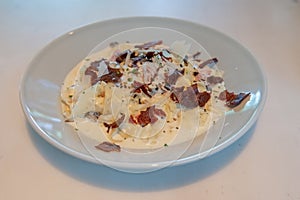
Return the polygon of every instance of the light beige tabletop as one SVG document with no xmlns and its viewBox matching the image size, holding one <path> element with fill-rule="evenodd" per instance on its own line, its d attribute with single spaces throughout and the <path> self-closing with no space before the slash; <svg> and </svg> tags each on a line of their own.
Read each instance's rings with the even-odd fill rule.
<svg viewBox="0 0 300 200">
<path fill-rule="evenodd" d="M 0 136 L 0 200 L 39 199 L 70 199 L 74 200 L 91 199 L 164 199 L 193 199 L 252 200 L 256 199 L 287 200 L 300 199 L 300 31 L 300 3 L 296 0 L 248 0 L 182 1 L 178 0 L 104 1 L 56 0 L 46 1 L 0 0 L 0 89 L 1 93 L 0 116 L 1 127 Z M 226 149 L 208 158 L 182 166 L 173 167 L 146 174 L 127 174 L 80 160 L 64 153 L 46 142 L 35 132 L 30 127 L 26 121 L 19 103 L 19 87 L 21 78 L 31 60 L 42 48 L 57 37 L 71 30 L 97 21 L 128 16 L 155 16 L 179 18 L 208 26 L 224 33 L 236 39 L 253 53 L 265 71 L 268 79 L 268 97 L 263 111 L 257 123 L 242 138 Z"/>
</svg>

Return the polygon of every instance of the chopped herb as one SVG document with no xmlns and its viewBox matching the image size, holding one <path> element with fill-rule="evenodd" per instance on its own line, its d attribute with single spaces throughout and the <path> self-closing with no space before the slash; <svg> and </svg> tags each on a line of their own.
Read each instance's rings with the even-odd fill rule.
<svg viewBox="0 0 300 200">
<path fill-rule="evenodd" d="M 132 78 L 128 78 L 127 80 L 128 82 L 132 82 L 133 79 Z"/>
<path fill-rule="evenodd" d="M 74 95 L 69 95 L 69 98 L 72 98 L 73 96 Z"/>
<path fill-rule="evenodd" d="M 133 70 L 128 73 L 138 74 L 136 73 L 138 73 L 138 69 L 133 69 Z"/>
</svg>

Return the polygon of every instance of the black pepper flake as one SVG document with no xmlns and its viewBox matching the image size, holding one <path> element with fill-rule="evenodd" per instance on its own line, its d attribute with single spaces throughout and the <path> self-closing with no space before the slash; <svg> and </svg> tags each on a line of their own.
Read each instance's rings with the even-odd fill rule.
<svg viewBox="0 0 300 200">
<path fill-rule="evenodd" d="M 200 73 L 196 71 L 192 73 L 194 74 L 192 75 L 196 76 Z"/>
<path fill-rule="evenodd" d="M 165 89 L 170 91 L 171 90 L 171 86 L 168 84 L 164 85 L 164 87 Z"/>
<path fill-rule="evenodd" d="M 211 91 L 211 88 L 207 85 L 205 85 L 207 91 Z"/>
</svg>

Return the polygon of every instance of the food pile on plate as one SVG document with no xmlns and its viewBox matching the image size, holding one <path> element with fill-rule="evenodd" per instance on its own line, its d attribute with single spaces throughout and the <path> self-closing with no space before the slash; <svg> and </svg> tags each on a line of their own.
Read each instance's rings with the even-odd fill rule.
<svg viewBox="0 0 300 200">
<path fill-rule="evenodd" d="M 146 149 L 165 148 L 170 145 L 178 135 L 186 133 L 181 128 L 181 124 L 196 119 L 200 123 L 194 124 L 195 136 L 202 135 L 222 116 L 226 110 L 234 108 L 250 98 L 250 93 L 242 93 L 236 94 L 226 90 L 223 77 L 223 71 L 216 68 L 217 58 L 212 58 L 204 60 L 200 59 L 201 52 L 194 52 L 190 55 L 182 42 L 178 40 L 168 47 L 159 40 L 143 43 L 123 43 L 113 42 L 106 48 L 87 57 L 76 66 L 66 77 L 61 89 L 61 98 L 62 112 L 66 123 L 70 124 L 75 130 L 88 135 L 99 142 L 95 147 L 103 151 L 120 151 L 124 148 L 133 149 Z"/>
</svg>

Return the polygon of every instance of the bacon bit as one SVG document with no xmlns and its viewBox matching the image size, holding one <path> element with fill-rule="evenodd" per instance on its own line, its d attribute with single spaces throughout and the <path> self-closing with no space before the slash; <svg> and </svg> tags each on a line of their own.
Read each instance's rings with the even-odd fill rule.
<svg viewBox="0 0 300 200">
<path fill-rule="evenodd" d="M 111 152 L 113 151 L 120 152 L 121 150 L 120 146 L 116 144 L 108 142 L 103 142 L 98 145 L 94 147 L 105 152 Z"/>
<path fill-rule="evenodd" d="M 177 97 L 174 93 L 171 93 L 170 97 L 172 101 L 173 100 L 175 103 L 179 103 L 179 101 Z"/>
<path fill-rule="evenodd" d="M 115 62 L 122 63 L 124 61 L 125 61 L 126 58 L 128 53 L 130 54 L 131 53 L 130 50 L 126 50 L 118 54 L 115 60 L 117 61 Z"/>
<path fill-rule="evenodd" d="M 208 101 L 209 101 L 211 94 L 205 91 L 204 92 L 200 92 L 197 94 L 198 104 L 200 107 L 204 107 L 205 105 Z"/>
<path fill-rule="evenodd" d="M 136 93 L 140 93 L 141 91 L 146 95 L 151 98 L 152 97 L 150 93 L 149 95 L 149 91 L 151 91 L 151 90 L 147 84 L 144 84 L 137 81 L 134 81 L 132 84 L 132 85 L 135 89 L 131 92 Z"/>
<path fill-rule="evenodd" d="M 93 85 L 97 83 L 99 81 L 103 81 L 107 83 L 110 82 L 115 83 L 119 82 L 123 74 L 121 73 L 119 69 L 115 69 L 108 66 L 108 72 L 110 73 L 100 76 L 102 77 L 98 77 L 98 68 L 100 64 L 104 59 L 100 59 L 102 60 L 92 62 L 90 66 L 85 70 L 85 75 L 89 75 L 91 78 L 91 84 Z"/>
<path fill-rule="evenodd" d="M 133 124 L 137 124 L 138 123 L 135 118 L 131 115 L 130 115 L 129 119 L 129 123 Z"/>
<path fill-rule="evenodd" d="M 206 92 L 207 91 L 201 92 L 199 92 L 197 85 L 198 84 L 193 84 L 191 87 L 193 88 L 195 95 L 196 93 L 198 104 L 198 106 L 203 107 L 204 107 L 207 102 L 209 101 L 210 97 L 210 93 Z"/>
<path fill-rule="evenodd" d="M 181 104 L 186 107 L 189 108 L 194 108 L 198 106 L 197 95 L 196 91 L 195 93 L 195 88 L 191 86 L 192 87 L 188 87 L 185 91 L 183 91 L 181 96 L 181 100 L 179 100 L 180 104 Z"/>
<path fill-rule="evenodd" d="M 120 72 L 111 72 L 113 73 L 106 74 L 100 77 L 100 78 L 96 83 L 99 81 L 103 81 L 107 83 L 111 82 L 112 83 L 117 83 L 119 82 L 121 77 L 123 74 Z"/>
<path fill-rule="evenodd" d="M 146 84 L 151 84 L 154 80 L 157 75 L 158 71 L 158 69 L 157 65 L 151 62 L 145 62 L 144 64 L 143 62 L 142 68 L 143 74 L 142 72 L 143 82 Z"/>
<path fill-rule="evenodd" d="M 147 125 L 153 121 L 153 122 L 156 121 L 157 121 L 157 119 L 153 114 L 153 112 L 150 112 L 150 107 L 149 109 L 148 107 L 146 111 L 141 111 L 140 114 L 137 118 L 138 124 L 139 124 L 143 127 Z"/>
<path fill-rule="evenodd" d="M 207 76 L 207 82 L 210 84 L 214 85 L 215 84 L 222 83 L 224 81 L 222 77 L 213 76 L 209 76 L 208 78 Z"/>
<path fill-rule="evenodd" d="M 166 117 L 166 114 L 163 110 L 154 108 L 154 114 L 160 117 Z"/>
<path fill-rule="evenodd" d="M 178 78 L 184 74 L 184 69 L 180 71 L 177 69 L 172 73 L 172 74 L 166 77 L 166 83 L 168 83 L 170 85 L 175 85 L 177 80 L 178 80 Z"/>
<path fill-rule="evenodd" d="M 98 77 L 97 72 L 98 74 L 98 68 L 97 68 L 102 60 L 98 61 L 96 61 L 92 62 L 90 66 L 85 70 L 85 75 L 89 75 L 91 78 L 91 84 L 93 85 L 97 83 L 98 81 Z"/>
<path fill-rule="evenodd" d="M 122 116 L 117 120 L 114 122 L 109 124 L 104 122 L 104 126 L 108 128 L 107 131 L 108 134 L 110 130 L 111 129 L 119 127 L 119 125 L 123 122 L 125 118 L 125 114 L 121 113 Z"/>
<path fill-rule="evenodd" d="M 201 55 L 201 52 L 197 51 L 199 52 L 196 52 L 196 53 L 192 55 L 192 57 L 195 61 L 197 58 L 197 57 Z"/>
<path fill-rule="evenodd" d="M 205 67 L 207 65 L 212 65 L 213 63 L 213 65 L 217 63 L 218 61 L 218 59 L 216 58 L 212 58 L 207 60 L 202 63 L 200 63 L 198 67 L 201 68 Z"/>
<path fill-rule="evenodd" d="M 183 90 L 183 87 L 179 88 L 174 88 L 173 92 L 170 97 L 173 101 L 182 105 L 189 109 L 190 109 L 194 108 L 198 106 L 203 107 L 209 101 L 210 97 L 210 93 L 206 92 L 207 91 L 201 92 L 199 92 L 197 85 L 198 84 L 194 84 L 191 86 L 186 88 L 186 90 Z"/>
<path fill-rule="evenodd" d="M 183 87 L 180 88 L 173 91 L 173 94 L 171 98 L 173 100 L 174 98 L 176 103 L 177 102 L 187 108 L 194 108 L 198 106 L 197 99 L 197 97 L 195 93 L 193 88 L 191 87 L 187 87 L 186 90 L 183 90 Z"/>
<path fill-rule="evenodd" d="M 236 94 L 233 92 L 229 92 L 226 90 L 224 90 L 224 91 L 220 93 L 219 98 L 219 99 L 224 101 L 225 99 L 226 103 L 226 106 L 230 108 L 234 108 L 239 105 L 240 105 L 242 101 L 246 99 L 249 95 L 250 97 L 250 92 L 248 93 L 242 93 L 242 92 L 238 94 Z"/>
<path fill-rule="evenodd" d="M 142 126 L 143 127 L 147 126 L 146 125 L 155 123 L 158 119 L 157 116 L 162 117 L 166 117 L 166 113 L 163 110 L 155 108 L 155 105 L 154 105 L 147 108 L 146 111 L 141 111 L 139 115 L 135 117 L 131 115 L 129 119 L 129 122 L 134 124 L 138 124 Z"/>
<path fill-rule="evenodd" d="M 181 87 L 179 88 L 173 88 L 173 91 L 170 96 L 171 100 L 172 100 L 176 103 L 179 103 L 179 99 L 178 96 L 183 92 L 184 88 L 185 87 Z"/>
<path fill-rule="evenodd" d="M 102 77 L 98 78 L 98 81 L 103 81 L 107 83 L 111 82 L 112 83 L 116 83 L 120 82 L 121 78 L 123 74 L 119 71 L 121 70 L 119 69 L 112 68 L 108 66 L 108 72 L 110 73 L 100 76 Z"/>
<path fill-rule="evenodd" d="M 135 48 L 144 49 L 149 49 L 150 47 L 154 47 L 153 46 L 162 44 L 164 42 L 161 40 L 157 40 L 159 41 L 153 41 L 145 43 L 140 45 L 136 45 L 134 46 Z"/>
<path fill-rule="evenodd" d="M 133 80 L 135 81 L 132 83 L 132 87 L 134 87 L 136 89 L 140 88 L 143 84 L 143 83 Z"/>
<path fill-rule="evenodd" d="M 146 56 L 146 57 L 148 61 L 152 61 L 152 58 L 158 53 L 155 51 L 148 51 L 145 56 Z"/>
</svg>

